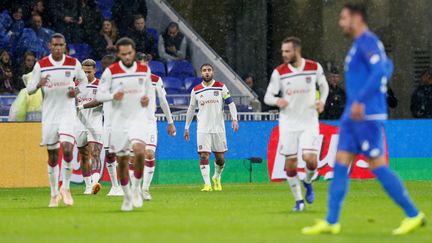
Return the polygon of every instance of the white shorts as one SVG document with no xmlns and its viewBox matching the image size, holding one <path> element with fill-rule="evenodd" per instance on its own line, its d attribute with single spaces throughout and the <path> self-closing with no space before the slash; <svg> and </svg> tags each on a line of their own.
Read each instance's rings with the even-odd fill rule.
<svg viewBox="0 0 432 243">
<path fill-rule="evenodd" d="M 110 141 L 111 127 L 105 126 L 104 125 L 103 130 L 102 139 L 103 145 L 105 149 L 109 149 Z"/>
<path fill-rule="evenodd" d="M 146 134 L 146 126 L 142 124 L 132 125 L 124 129 L 116 129 L 113 125 L 111 132 L 109 136 L 109 152 L 118 154 L 127 155 L 129 154 L 130 149 L 134 144 L 139 143 L 145 144 Z"/>
<path fill-rule="evenodd" d="M 216 152 L 225 152 L 229 149 L 227 147 L 226 134 L 224 133 L 198 133 L 197 136 L 197 148 L 198 152 L 209 152 L 207 153 Z"/>
<path fill-rule="evenodd" d="M 146 150 L 152 150 L 154 153 L 156 150 L 158 139 L 158 133 L 156 128 L 152 128 L 147 131 L 146 132 L 145 136 Z"/>
<path fill-rule="evenodd" d="M 78 147 L 84 147 L 89 143 L 95 143 L 103 145 L 102 144 L 102 133 L 100 132 L 81 131 L 78 131 L 76 135 L 76 142 Z"/>
<path fill-rule="evenodd" d="M 296 158 L 298 152 L 300 147 L 303 154 L 307 154 L 311 153 L 313 154 L 317 154 L 319 149 L 319 129 L 313 128 L 301 131 L 286 131 L 288 132 L 281 131 L 279 137 L 279 153 L 289 158 Z"/>
<path fill-rule="evenodd" d="M 42 126 L 42 145 L 47 145 L 49 150 L 50 149 L 56 149 L 60 147 L 59 143 L 68 142 L 74 144 L 75 142 L 74 130 L 75 128 L 74 123 L 51 124 L 47 123 L 43 123 Z"/>
</svg>

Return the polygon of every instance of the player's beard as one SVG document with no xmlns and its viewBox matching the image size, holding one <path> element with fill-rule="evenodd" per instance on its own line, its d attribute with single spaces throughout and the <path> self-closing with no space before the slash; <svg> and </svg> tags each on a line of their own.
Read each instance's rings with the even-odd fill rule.
<svg viewBox="0 0 432 243">
<path fill-rule="evenodd" d="M 295 65 L 297 61 L 297 57 L 295 55 L 289 60 L 289 65 L 290 63 L 293 67 Z"/>
<path fill-rule="evenodd" d="M 131 68 L 133 66 L 134 62 L 130 62 L 130 64 L 127 64 L 123 61 L 121 61 L 124 66 L 128 68 Z"/>
<path fill-rule="evenodd" d="M 212 81 L 213 80 L 213 76 L 212 75 L 207 77 L 204 76 L 202 77 L 204 82 L 208 83 Z"/>
</svg>

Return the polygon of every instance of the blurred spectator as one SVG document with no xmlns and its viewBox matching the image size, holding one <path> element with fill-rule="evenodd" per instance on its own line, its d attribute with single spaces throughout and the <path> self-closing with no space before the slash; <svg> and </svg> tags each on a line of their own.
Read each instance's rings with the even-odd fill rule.
<svg viewBox="0 0 432 243">
<path fill-rule="evenodd" d="M 345 107 L 346 101 L 346 94 L 344 90 L 339 86 L 341 77 L 337 68 L 333 66 L 330 69 L 330 71 L 327 77 L 329 85 L 329 94 L 326 102 L 324 112 L 320 115 L 321 119 L 336 120 L 340 118 L 343 113 Z"/>
<path fill-rule="evenodd" d="M 432 67 L 423 72 L 420 78 L 420 85 L 416 89 L 413 94 L 411 98 L 411 107 L 410 107 L 413 117 L 418 118 L 432 118 Z"/>
<path fill-rule="evenodd" d="M 34 53 L 30 51 L 26 51 L 24 55 L 23 60 L 20 66 L 16 72 L 17 77 L 22 77 L 22 76 L 31 72 L 32 72 L 34 66 L 36 62 L 36 57 Z"/>
<path fill-rule="evenodd" d="M 52 17 L 48 8 L 44 7 L 47 6 L 48 6 L 48 0 L 38 0 L 34 1 L 31 7 L 31 16 L 36 15 L 34 14 L 40 15 L 43 20 L 43 25 L 44 27 L 53 28 L 53 22 Z"/>
<path fill-rule="evenodd" d="M 178 60 L 182 60 L 186 58 L 187 41 L 184 35 L 180 31 L 179 26 L 176 22 L 171 22 L 167 27 L 161 36 L 159 37 L 158 50 L 160 58 L 165 61 Z"/>
<path fill-rule="evenodd" d="M 116 24 L 120 32 L 120 36 L 122 37 L 127 34 L 128 29 L 134 24 L 134 15 L 142 15 L 146 20 L 147 14 L 147 8 L 145 0 L 114 0 L 112 8 L 112 18 Z"/>
<path fill-rule="evenodd" d="M 14 94 L 16 93 L 24 87 L 22 80 L 13 75 L 12 68 L 10 67 L 6 67 L 1 77 L 0 75 L 0 93 L 3 94 Z"/>
<path fill-rule="evenodd" d="M 91 43 L 98 34 L 100 26 L 102 25 L 103 19 L 102 14 L 96 1 L 94 0 L 81 0 L 81 13 L 83 21 L 82 23 L 83 35 L 83 41 L 87 43 Z"/>
<path fill-rule="evenodd" d="M 46 45 L 48 45 L 50 38 L 51 33 L 53 33 L 53 31 L 43 27 L 42 28 L 43 24 L 42 16 L 36 13 L 35 12 L 32 16 L 31 21 L 31 26 L 30 26 L 36 34 L 39 39 L 43 41 Z"/>
<path fill-rule="evenodd" d="M 28 19 L 30 15 L 30 6 L 33 1 L 31 0 L 1 0 L 0 7 L 1 10 L 7 10 L 11 12 L 9 13 L 12 13 L 14 8 L 19 7 L 21 8 L 22 19 Z"/>
<path fill-rule="evenodd" d="M 126 36 L 127 36 L 135 41 L 136 45 L 136 50 L 137 52 L 141 52 L 149 54 L 154 58 L 157 56 L 156 51 L 154 47 L 154 41 L 153 37 L 149 34 L 147 33 L 145 24 L 145 20 L 143 16 L 141 15 L 136 15 L 134 18 L 134 22 L 133 29 L 130 29 Z"/>
<path fill-rule="evenodd" d="M 0 52 L 0 75 L 2 75 L 6 67 L 7 68 L 12 68 L 12 62 L 11 57 L 8 51 L 7 50 L 3 50 L 1 51 Z"/>
<path fill-rule="evenodd" d="M 113 22 L 113 21 L 108 20 L 104 20 L 104 21 L 101 28 L 99 33 L 95 39 L 94 37 L 93 46 L 93 50 L 95 55 L 97 59 L 99 59 L 106 55 L 115 53 L 115 43 L 118 37 L 118 32 L 117 28 Z"/>
<path fill-rule="evenodd" d="M 74 0 L 58 0 L 54 1 L 50 1 L 50 5 L 49 8 L 53 15 L 54 30 L 61 33 L 65 36 L 67 43 L 82 43 L 82 30 L 81 25 L 83 21 L 81 10 L 81 5 L 80 1 Z"/>
<path fill-rule="evenodd" d="M 267 111 L 271 108 L 264 103 L 264 98 L 266 91 L 267 90 L 255 86 L 255 79 L 253 75 L 249 73 L 250 74 L 245 75 L 243 78 L 244 81 L 249 88 L 258 95 L 258 99 L 261 103 L 261 111 Z"/>
<path fill-rule="evenodd" d="M 104 70 L 108 67 L 113 63 L 116 61 L 116 57 L 113 55 L 107 55 L 102 57 L 101 62 L 103 70 Z"/>
<path fill-rule="evenodd" d="M 24 28 L 25 24 L 23 18 L 23 9 L 22 7 L 18 5 L 14 5 L 11 10 L 12 16 L 12 24 L 10 28 L 10 31 L 13 33 L 19 33 Z"/>
</svg>

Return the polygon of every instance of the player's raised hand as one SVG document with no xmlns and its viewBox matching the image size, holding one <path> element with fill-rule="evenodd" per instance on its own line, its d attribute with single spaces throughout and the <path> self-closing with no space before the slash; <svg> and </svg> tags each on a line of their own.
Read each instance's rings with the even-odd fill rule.
<svg viewBox="0 0 432 243">
<path fill-rule="evenodd" d="M 364 119 L 364 108 L 365 110 L 364 104 L 356 102 L 354 102 L 351 107 L 351 118 L 354 120 L 360 121 Z"/>
<path fill-rule="evenodd" d="M 316 110 L 320 113 L 321 113 L 325 110 L 324 109 L 325 104 L 321 101 L 316 101 Z"/>
<path fill-rule="evenodd" d="M 49 80 L 49 75 L 46 76 L 40 79 L 39 84 L 38 82 L 37 88 L 40 88 L 46 85 Z"/>
<path fill-rule="evenodd" d="M 147 107 L 149 103 L 149 97 L 147 96 L 143 96 L 140 101 L 142 106 L 143 107 Z"/>
<path fill-rule="evenodd" d="M 169 124 L 168 125 L 168 134 L 172 136 L 176 136 L 176 129 L 173 123 Z"/>
<path fill-rule="evenodd" d="M 237 120 L 232 120 L 232 127 L 235 133 L 236 132 L 237 132 L 239 128 L 239 125 Z"/>
<path fill-rule="evenodd" d="M 69 98 L 75 98 L 80 92 L 81 91 L 77 88 L 79 87 L 70 87 L 68 88 L 68 92 L 67 94 Z"/>
<path fill-rule="evenodd" d="M 124 92 L 122 91 L 118 91 L 114 94 L 113 99 L 117 101 L 121 101 L 122 100 L 124 96 Z"/>
<path fill-rule="evenodd" d="M 186 129 L 184 131 L 184 138 L 187 142 L 188 141 L 190 140 L 190 136 L 189 131 L 190 130 Z"/>
<path fill-rule="evenodd" d="M 284 108 L 288 106 L 289 102 L 288 104 L 288 101 L 282 98 L 279 98 L 277 101 L 276 105 L 280 108 Z"/>
</svg>

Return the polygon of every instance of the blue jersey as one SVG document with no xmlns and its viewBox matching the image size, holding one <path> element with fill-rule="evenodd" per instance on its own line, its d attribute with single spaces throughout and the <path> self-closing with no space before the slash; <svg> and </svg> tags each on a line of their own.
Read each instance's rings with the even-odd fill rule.
<svg viewBox="0 0 432 243">
<path fill-rule="evenodd" d="M 386 56 L 383 44 L 374 33 L 367 31 L 355 40 L 345 60 L 345 73 L 347 100 L 342 120 L 350 119 L 351 113 L 351 106 L 353 102 L 359 102 L 365 104 L 365 120 L 383 120 L 387 119 L 387 104 L 386 100 L 387 84 L 393 71 L 393 65 L 390 59 Z"/>
</svg>

